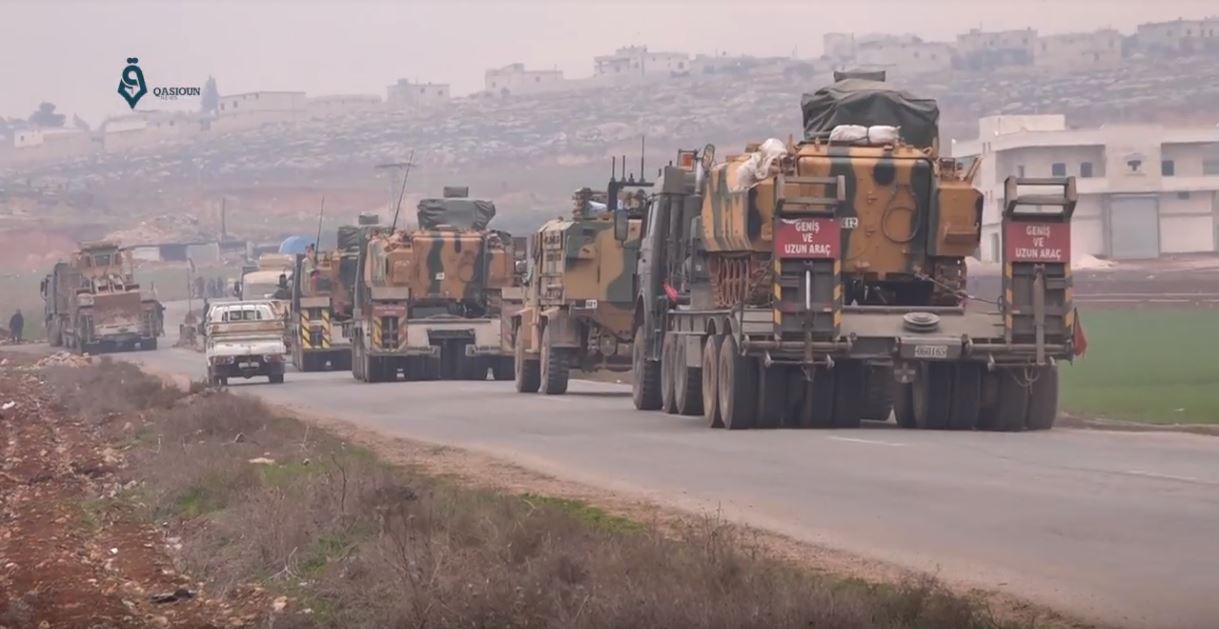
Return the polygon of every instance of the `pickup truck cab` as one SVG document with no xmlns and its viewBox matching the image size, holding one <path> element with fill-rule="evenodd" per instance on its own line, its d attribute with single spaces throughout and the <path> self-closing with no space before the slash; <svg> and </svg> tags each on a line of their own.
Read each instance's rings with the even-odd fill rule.
<svg viewBox="0 0 1219 629">
<path fill-rule="evenodd" d="M 209 305 L 206 316 L 206 350 L 208 383 L 218 386 L 226 386 L 230 377 L 248 378 L 266 376 L 272 384 L 283 383 L 287 351 L 284 341 L 285 321 L 275 313 L 271 302 L 267 300 L 250 301 L 227 301 Z"/>
</svg>

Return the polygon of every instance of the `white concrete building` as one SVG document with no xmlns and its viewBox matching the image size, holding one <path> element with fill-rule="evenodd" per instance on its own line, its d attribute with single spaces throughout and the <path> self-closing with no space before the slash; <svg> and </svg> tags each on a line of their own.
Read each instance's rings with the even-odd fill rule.
<svg viewBox="0 0 1219 629">
<path fill-rule="evenodd" d="M 689 73 L 690 67 L 689 54 L 676 52 L 661 52 L 649 51 L 648 46 L 628 46 L 619 48 L 613 54 L 594 57 L 594 77 L 601 77 L 613 79 L 624 78 L 660 78 Z"/>
<path fill-rule="evenodd" d="M 98 134 L 74 128 L 51 128 L 33 127 L 15 131 L 12 140 L 12 150 L 7 152 L 7 160 L 13 163 L 33 163 L 64 160 L 87 156 L 99 152 L 103 148 Z"/>
<path fill-rule="evenodd" d="M 855 62 L 861 65 L 891 71 L 893 75 L 914 75 L 938 72 L 951 68 L 953 60 L 953 49 L 948 43 L 934 42 L 889 40 L 881 40 L 862 43 L 857 46 Z"/>
<path fill-rule="evenodd" d="M 132 112 L 131 114 L 106 119 L 101 126 L 101 138 L 105 152 L 110 153 L 141 149 L 160 145 L 192 141 L 200 134 L 207 130 L 209 121 L 199 114 L 184 112 L 162 111 Z"/>
<path fill-rule="evenodd" d="M 1070 72 L 1084 70 L 1112 68 L 1119 66 L 1123 59 L 1123 38 L 1120 32 L 1110 29 L 1104 29 L 1086 33 L 1073 33 L 1040 37 L 1035 44 L 1033 52 L 1033 62 L 1035 66 L 1046 70 Z"/>
<path fill-rule="evenodd" d="M 379 110 L 383 108 L 384 104 L 380 96 L 373 94 L 338 94 L 313 97 L 306 98 L 306 112 L 310 118 L 316 119 L 343 116 Z"/>
<path fill-rule="evenodd" d="M 400 79 L 386 88 L 387 96 L 386 102 L 390 107 L 399 109 L 440 106 L 448 102 L 451 98 L 451 88 L 449 83 L 417 83 L 404 79 Z"/>
<path fill-rule="evenodd" d="M 973 29 L 957 36 L 956 47 L 957 62 L 960 66 L 973 69 L 983 69 L 991 67 L 1014 65 L 1027 65 L 1033 63 L 1034 51 L 1038 37 L 1036 29 L 1026 29 L 999 31 L 983 31 L 979 29 Z"/>
<path fill-rule="evenodd" d="M 1197 20 L 1188 20 L 1180 19 L 1173 21 L 1141 24 L 1137 27 L 1136 40 L 1139 48 L 1150 52 L 1173 53 L 1193 53 L 1208 50 L 1219 50 L 1219 16 Z"/>
<path fill-rule="evenodd" d="M 266 124 L 296 122 L 306 116 L 306 96 L 304 91 L 263 91 L 221 96 L 218 104 L 217 117 L 212 126 L 213 130 L 223 132 L 250 129 Z"/>
<path fill-rule="evenodd" d="M 958 158 L 977 157 L 983 159 L 976 184 L 985 196 L 981 253 L 983 260 L 996 260 L 999 252 L 999 231 L 1004 182 L 1008 176 L 1039 177 L 1076 176 L 1079 199 L 1072 226 L 1073 252 L 1122 259 L 1155 258 L 1164 254 L 1216 252 L 1219 241 L 1219 127 L 1181 128 L 1148 125 L 1069 129 L 1061 115 L 987 117 L 979 120 L 979 139 L 953 143 L 952 154 Z"/>
<path fill-rule="evenodd" d="M 563 73 L 559 70 L 528 70 L 523 63 L 514 63 L 503 67 L 486 70 L 484 86 L 485 91 L 496 96 L 504 96 L 542 92 L 564 89 Z"/>
</svg>

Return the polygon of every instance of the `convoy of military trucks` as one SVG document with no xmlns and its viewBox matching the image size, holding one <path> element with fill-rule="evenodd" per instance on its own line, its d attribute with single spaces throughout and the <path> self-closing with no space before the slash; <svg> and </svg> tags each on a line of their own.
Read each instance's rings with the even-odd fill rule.
<svg viewBox="0 0 1219 629">
<path fill-rule="evenodd" d="M 1070 222 L 1076 203 L 1075 179 L 1009 179 L 1002 203 L 1003 293 L 995 304 L 968 297 L 965 259 L 978 249 L 985 198 L 971 184 L 979 166 L 939 155 L 937 104 L 891 87 L 880 76 L 841 74 L 834 84 L 804 97 L 801 140 L 771 139 L 722 158 L 714 146 L 681 151 L 653 182 L 618 174 L 617 165 L 605 191 L 577 190 L 570 215 L 550 220 L 528 239 L 527 253 L 511 235 L 489 228 L 496 207 L 455 186 L 418 204 L 417 225 L 400 229 L 369 216 L 339 230 L 337 249 L 302 254 L 280 271 L 291 280 L 290 296 L 266 294 L 278 287 L 249 284 L 250 298 L 285 304 L 287 350 L 299 371 L 348 370 L 361 382 L 446 379 L 513 380 L 518 393 L 564 394 L 573 369 L 629 372 L 635 408 L 703 417 L 708 426 L 729 429 L 792 427 L 852 428 L 865 419 L 894 419 L 905 428 L 1006 431 L 1051 429 L 1057 416 L 1058 365 L 1082 351 L 1082 330 L 1071 301 Z M 88 352 L 102 346 L 154 346 L 161 327 L 156 298 L 146 297 L 119 267 L 116 245 L 85 247 L 72 264 L 61 263 L 43 284 L 51 342 Z"/>
</svg>

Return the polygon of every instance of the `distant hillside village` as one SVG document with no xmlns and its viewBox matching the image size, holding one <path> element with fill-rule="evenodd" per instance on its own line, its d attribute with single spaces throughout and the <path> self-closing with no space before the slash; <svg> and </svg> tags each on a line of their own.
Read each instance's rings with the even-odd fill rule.
<svg viewBox="0 0 1219 629">
<path fill-rule="evenodd" d="M 510 99 L 520 96 L 569 92 L 616 86 L 630 86 L 718 75 L 785 78 L 808 87 L 811 77 L 846 68 L 886 70 L 891 79 L 907 84 L 914 78 L 952 73 L 1047 76 L 1115 69 L 1133 60 L 1219 53 L 1219 18 L 1142 24 L 1131 35 L 1108 29 L 1080 33 L 1041 35 L 1034 29 L 989 32 L 975 29 L 957 36 L 955 42 L 933 42 L 911 35 L 861 35 L 833 33 L 824 36 L 822 57 L 815 59 L 714 55 L 654 51 L 645 46 L 628 46 L 594 59 L 592 76 L 568 79 L 560 69 L 530 69 L 520 62 L 486 70 L 482 91 L 456 99 L 448 84 L 400 79 L 386 87 L 384 96 L 373 94 L 311 96 L 301 91 L 267 91 L 221 95 L 215 112 L 199 113 L 144 111 L 108 119 L 94 129 L 78 120 L 73 125 L 42 126 L 25 121 L 0 121 L 0 167 L 15 170 L 95 155 L 152 149 L 248 131 L 269 124 L 293 124 L 376 112 L 428 114 L 454 101 Z"/>
</svg>

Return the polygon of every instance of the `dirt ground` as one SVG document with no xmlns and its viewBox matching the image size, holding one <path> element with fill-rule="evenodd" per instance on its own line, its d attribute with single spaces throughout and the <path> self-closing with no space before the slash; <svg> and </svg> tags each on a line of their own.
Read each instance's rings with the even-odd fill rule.
<svg viewBox="0 0 1219 629">
<path fill-rule="evenodd" d="M 124 466 L 122 453 L 104 445 L 103 432 L 131 424 L 126 417 L 111 417 L 99 424 L 68 415 L 47 393 L 37 374 L 11 369 L 12 365 L 0 372 L 0 446 L 3 450 L 0 468 L 0 626 L 8 629 L 98 627 L 169 627 L 200 628 L 249 626 L 268 606 L 256 593 L 220 600 L 208 596 L 198 583 L 175 569 L 171 554 L 176 541 L 164 530 L 144 523 L 133 504 L 110 500 L 120 488 L 115 473 Z"/>
</svg>

